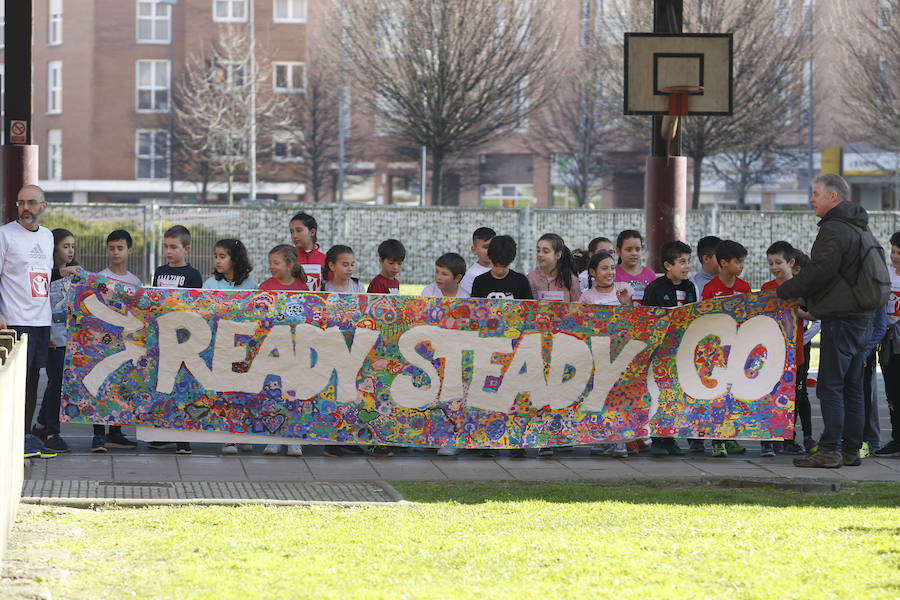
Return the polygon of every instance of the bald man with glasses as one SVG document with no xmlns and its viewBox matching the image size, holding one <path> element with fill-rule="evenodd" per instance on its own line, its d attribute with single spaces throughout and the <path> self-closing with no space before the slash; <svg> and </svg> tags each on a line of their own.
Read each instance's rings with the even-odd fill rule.
<svg viewBox="0 0 900 600">
<path fill-rule="evenodd" d="M 46 207 L 43 190 L 35 185 L 26 185 L 17 194 L 18 219 L 0 227 L 0 329 L 10 328 L 28 335 L 25 410 L 25 458 L 53 458 L 57 453 L 45 447 L 30 431 L 35 411 L 40 369 L 45 368 L 48 353 L 51 319 L 51 310 L 49 294 L 51 275 L 54 264 L 54 245 L 52 232 L 38 223 Z"/>
</svg>

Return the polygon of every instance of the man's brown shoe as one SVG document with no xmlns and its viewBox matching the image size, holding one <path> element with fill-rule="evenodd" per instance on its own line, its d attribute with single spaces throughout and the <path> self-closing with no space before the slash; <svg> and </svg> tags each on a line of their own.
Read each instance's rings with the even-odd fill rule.
<svg viewBox="0 0 900 600">
<path fill-rule="evenodd" d="M 841 451 L 842 461 L 844 466 L 861 466 L 861 460 L 858 449 L 855 451 Z"/>
<path fill-rule="evenodd" d="M 841 453 L 835 450 L 831 451 L 821 450 L 821 449 L 805 457 L 798 457 L 793 460 L 793 464 L 798 467 L 836 468 L 840 467 L 844 464 Z"/>
</svg>

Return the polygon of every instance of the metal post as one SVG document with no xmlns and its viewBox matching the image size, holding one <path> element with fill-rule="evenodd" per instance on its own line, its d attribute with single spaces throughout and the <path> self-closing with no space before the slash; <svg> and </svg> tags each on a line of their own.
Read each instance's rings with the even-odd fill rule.
<svg viewBox="0 0 900 600">
<path fill-rule="evenodd" d="M 32 114 L 32 41 L 33 19 L 32 0 L 3 0 L 5 4 L 5 45 L 4 110 L 3 129 L 5 134 L 0 167 L 0 193 L 3 197 L 0 224 L 17 219 L 16 199 L 19 189 L 25 184 L 38 182 L 38 147 L 32 144 L 33 123 Z M 16 122 L 16 135 L 11 135 L 12 122 Z"/>
<path fill-rule="evenodd" d="M 174 72 L 174 10 L 178 0 L 163 0 L 165 3 L 170 5 L 169 12 L 170 19 L 169 30 L 170 41 L 169 48 L 169 123 L 168 148 L 169 199 L 169 203 L 174 205 L 174 104 L 173 100 Z"/>
<path fill-rule="evenodd" d="M 249 157 L 249 198 L 251 202 L 255 201 L 256 197 L 256 85 L 255 44 L 255 11 L 254 0 L 249 0 L 249 74 L 250 90 L 249 141 L 248 145 Z"/>
<path fill-rule="evenodd" d="M 813 172 L 814 134 L 814 95 L 813 91 L 814 73 L 814 61 L 810 58 L 808 101 L 809 104 L 808 109 L 808 197 L 812 196 L 813 181 L 814 179 Z M 811 6 L 809 10 L 813 10 Z"/>
<path fill-rule="evenodd" d="M 422 207 L 425 205 L 426 171 L 427 165 L 427 149 L 425 145 L 422 145 L 421 150 L 420 179 L 420 183 L 419 206 Z"/>
<path fill-rule="evenodd" d="M 341 43 L 339 67 L 339 146 L 338 169 L 338 203 L 343 204 L 344 200 L 345 164 L 345 131 L 346 125 L 345 72 L 345 62 L 346 58 L 344 48 L 346 32 L 344 20 L 345 18 L 345 0 L 341 1 Z"/>
</svg>

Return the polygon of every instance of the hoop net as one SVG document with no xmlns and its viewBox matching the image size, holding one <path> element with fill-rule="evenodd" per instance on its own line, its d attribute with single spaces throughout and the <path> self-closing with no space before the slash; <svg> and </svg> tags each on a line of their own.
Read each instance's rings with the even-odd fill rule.
<svg viewBox="0 0 900 600">
<path fill-rule="evenodd" d="M 694 85 L 679 85 L 660 88 L 658 91 L 669 96 L 669 116 L 688 116 L 688 96 L 693 95 L 702 94 L 704 90 L 704 86 Z"/>
</svg>

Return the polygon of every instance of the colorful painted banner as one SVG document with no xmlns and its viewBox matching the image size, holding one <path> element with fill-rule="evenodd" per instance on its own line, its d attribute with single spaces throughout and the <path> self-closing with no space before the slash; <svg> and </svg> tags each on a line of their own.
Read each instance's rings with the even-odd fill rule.
<svg viewBox="0 0 900 600">
<path fill-rule="evenodd" d="M 440 447 L 535 447 L 633 439 L 648 436 L 772 439 L 792 436 L 795 365 L 796 312 L 770 292 L 698 303 L 674 309 L 613 307 L 547 302 L 262 291 L 180 290 L 134 287 L 88 274 L 72 286 L 67 353 L 63 383 L 62 417 L 70 421 L 148 426 L 181 430 L 290 437 L 308 441 Z"/>
</svg>

